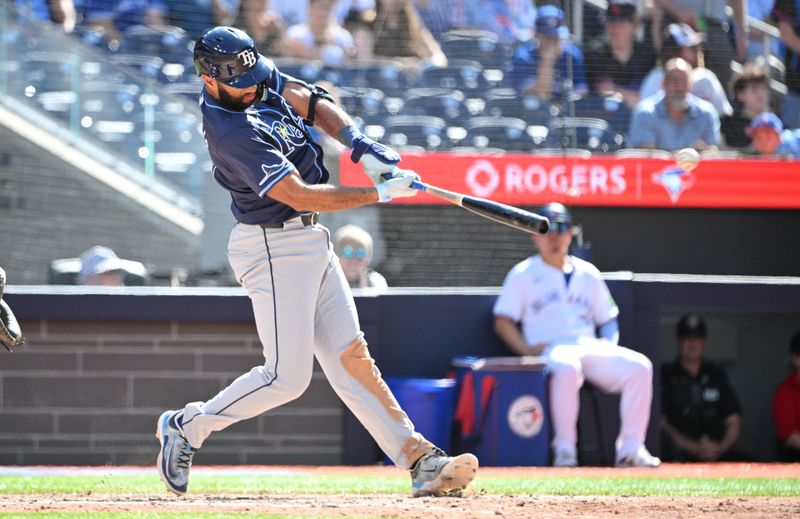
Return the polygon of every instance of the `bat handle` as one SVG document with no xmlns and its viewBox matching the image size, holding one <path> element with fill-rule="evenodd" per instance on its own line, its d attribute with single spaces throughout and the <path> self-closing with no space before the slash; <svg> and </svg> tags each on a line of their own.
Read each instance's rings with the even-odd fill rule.
<svg viewBox="0 0 800 519">
<path fill-rule="evenodd" d="M 410 185 L 411 188 L 419 190 L 423 192 L 427 190 L 427 185 L 421 181 L 415 180 Z M 381 175 L 384 180 L 388 180 L 392 178 L 393 174 L 388 172 Z"/>
</svg>

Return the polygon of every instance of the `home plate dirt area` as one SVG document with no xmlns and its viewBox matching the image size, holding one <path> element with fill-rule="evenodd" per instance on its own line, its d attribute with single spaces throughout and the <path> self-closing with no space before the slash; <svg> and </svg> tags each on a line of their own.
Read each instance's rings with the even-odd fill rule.
<svg viewBox="0 0 800 519">
<path fill-rule="evenodd" d="M 768 517 L 772 519 L 800 517 L 800 496 L 784 497 L 605 496 L 519 495 L 497 495 L 473 489 L 460 498 L 415 498 L 400 494 L 290 495 L 286 494 L 230 495 L 192 494 L 179 498 L 166 493 L 154 495 L 100 495 L 0 494 L 0 512 L 112 512 L 153 513 L 176 512 L 189 514 L 203 512 L 316 517 L 388 517 L 449 519 L 499 517 L 544 519 L 561 517 L 578 518 L 693 518 Z M 560 469 L 548 468 L 481 468 L 476 487 L 480 488 L 480 479 L 494 476 L 515 477 L 581 477 L 726 478 L 800 478 L 800 465 L 764 464 L 710 464 L 706 465 L 665 465 L 657 469 L 621 469 L 599 468 Z M 262 467 L 268 471 L 283 471 L 294 474 L 333 474 L 374 477 L 399 474 L 394 467 Z M 226 469 L 220 469 L 221 478 Z"/>
</svg>

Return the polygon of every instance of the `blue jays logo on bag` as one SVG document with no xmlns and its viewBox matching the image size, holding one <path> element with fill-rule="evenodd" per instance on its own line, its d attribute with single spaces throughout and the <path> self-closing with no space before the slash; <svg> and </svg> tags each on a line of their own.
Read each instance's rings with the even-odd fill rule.
<svg viewBox="0 0 800 519">
<path fill-rule="evenodd" d="M 508 424 L 512 432 L 521 437 L 526 438 L 531 438 L 537 435 L 541 431 L 544 420 L 544 409 L 540 400 L 532 395 L 522 395 L 513 401 L 508 410 L 507 415 Z"/>
</svg>

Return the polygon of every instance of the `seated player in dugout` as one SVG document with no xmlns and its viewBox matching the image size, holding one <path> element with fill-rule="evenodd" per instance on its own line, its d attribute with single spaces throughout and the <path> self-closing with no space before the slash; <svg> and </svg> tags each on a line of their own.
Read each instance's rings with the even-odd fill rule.
<svg viewBox="0 0 800 519">
<path fill-rule="evenodd" d="M 553 466 L 577 467 L 577 425 L 579 406 L 579 391 L 585 379 L 608 392 L 621 394 L 620 405 L 621 428 L 616 443 L 616 467 L 658 467 L 661 461 L 649 453 L 644 444 L 650 413 L 652 394 L 652 362 L 643 354 L 618 345 L 619 333 L 617 318 L 619 310 L 598 270 L 590 263 L 568 254 L 573 232 L 570 214 L 561 203 L 549 203 L 538 212 L 550 220 L 550 231 L 544 235 L 533 235 L 533 243 L 540 253 L 524 260 L 513 267 L 507 276 L 494 307 L 494 329 L 502 341 L 517 355 L 543 355 L 551 374 L 549 396 L 554 435 L 552 443 Z"/>
<path fill-rule="evenodd" d="M 192 457 L 210 434 L 298 398 L 311 383 L 314 357 L 319 361 L 329 383 L 393 462 L 410 470 L 414 497 L 460 492 L 475 476 L 479 460 L 469 453 L 451 458 L 417 432 L 383 380 L 369 352 L 358 321 L 353 296 L 331 245 L 329 230 L 318 223 L 318 211 L 336 211 L 417 194 L 410 184 L 419 176 L 396 167 L 401 155 L 364 135 L 325 90 L 282 74 L 270 60 L 259 54 L 251 37 L 236 28 L 220 26 L 207 30 L 194 45 L 194 63 L 204 85 L 200 97 L 204 133 L 216 181 L 229 192 L 235 223 L 228 244 L 228 258 L 236 278 L 251 297 L 258 334 L 263 346 L 264 363 L 245 373 L 209 400 L 192 402 L 161 414 L 155 433 L 161 445 L 156 466 L 168 490 L 180 496 L 187 492 Z M 375 187 L 350 187 L 329 185 L 321 147 L 313 139 L 308 128 L 314 124 L 352 149 L 351 160 L 362 165 Z"/>
<path fill-rule="evenodd" d="M 675 362 L 662 365 L 661 382 L 661 405 L 662 417 L 661 454 L 665 460 L 682 462 L 693 461 L 749 461 L 749 456 L 735 449 L 741 430 L 741 407 L 737 396 L 724 370 L 715 363 L 704 358 L 707 335 L 706 323 L 700 315 L 691 313 L 682 316 L 676 325 L 676 337 L 678 345 L 678 354 Z"/>
<path fill-rule="evenodd" d="M 790 356 L 789 363 L 791 372 L 776 390 L 773 399 L 773 414 L 779 441 L 778 452 L 779 460 L 789 462 L 800 462 L 800 330 L 792 336 L 790 343 Z"/>
</svg>

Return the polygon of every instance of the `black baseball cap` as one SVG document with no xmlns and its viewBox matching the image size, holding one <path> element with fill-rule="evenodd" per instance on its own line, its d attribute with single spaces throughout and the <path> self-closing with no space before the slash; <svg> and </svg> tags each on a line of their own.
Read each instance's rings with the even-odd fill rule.
<svg viewBox="0 0 800 519">
<path fill-rule="evenodd" d="M 678 322 L 676 328 L 676 334 L 679 339 L 683 339 L 691 337 L 702 338 L 706 338 L 706 326 L 704 320 L 699 314 L 689 313 L 682 316 Z"/>
<path fill-rule="evenodd" d="M 556 202 L 551 202 L 541 207 L 538 213 L 542 216 L 547 217 L 550 222 L 550 232 L 563 233 L 570 229 L 572 225 L 570 213 L 564 205 Z"/>
<path fill-rule="evenodd" d="M 636 16 L 636 6 L 632 1 L 618 0 L 613 0 L 608 3 L 608 6 L 606 12 L 606 21 L 625 21 L 634 20 Z"/>
</svg>

